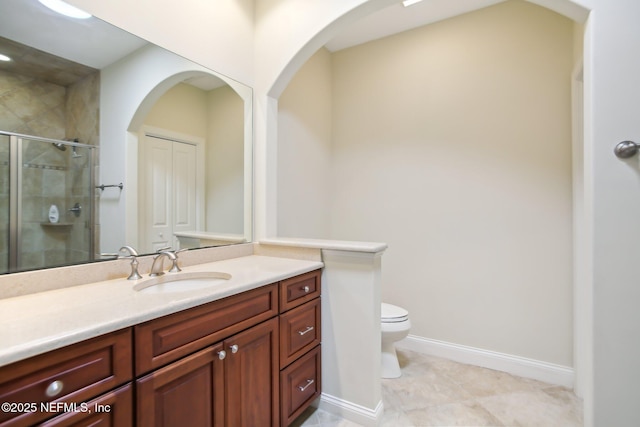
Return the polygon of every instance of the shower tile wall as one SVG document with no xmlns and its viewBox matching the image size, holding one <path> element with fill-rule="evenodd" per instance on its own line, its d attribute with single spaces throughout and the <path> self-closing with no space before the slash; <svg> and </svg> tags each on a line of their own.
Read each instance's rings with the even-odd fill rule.
<svg viewBox="0 0 640 427">
<path fill-rule="evenodd" d="M 70 214 L 69 219 L 73 219 L 76 225 L 71 229 L 70 244 L 71 250 L 68 262 L 74 263 L 88 260 L 90 256 L 88 242 L 90 238 L 89 233 L 93 232 L 96 246 L 94 247 L 99 248 L 97 227 L 91 227 L 90 207 L 93 207 L 94 212 L 98 212 L 99 191 L 87 188 L 90 183 L 90 153 L 88 149 L 78 148 L 75 156 L 72 151 L 68 156 L 68 162 L 69 170 L 66 194 L 70 197 L 65 201 L 67 209 L 73 207 L 75 203 L 79 203 L 83 209 L 81 214 L 78 218 Z M 66 106 L 65 110 L 66 118 L 66 134 L 68 138 L 78 138 L 80 143 L 99 146 L 99 71 L 88 76 L 67 88 Z M 97 169 L 98 156 L 94 156 L 94 182 L 97 182 Z"/>
<path fill-rule="evenodd" d="M 27 268 L 37 268 L 89 260 L 90 206 L 97 206 L 97 191 L 87 188 L 90 156 L 89 149 L 77 149 L 75 157 L 70 146 L 66 151 L 57 150 L 51 144 L 40 142 L 29 142 L 23 151 L 23 206 L 22 267 Z M 63 87 L 34 78 L 14 74 L 0 70 L 0 129 L 8 131 L 55 139 L 73 139 L 78 138 L 79 142 L 98 145 L 98 110 L 99 72 L 95 73 L 70 86 Z M 9 186 L 8 179 L 2 179 L 9 164 L 4 163 L 7 143 L 3 143 L 0 149 L 0 219 L 7 215 Z M 8 217 L 0 230 L 0 272 L 6 271 L 8 224 Z M 60 211 L 60 221 L 74 226 L 46 226 L 50 204 L 56 204 Z M 67 211 L 77 202 L 83 207 L 82 214 L 77 218 Z"/>
<path fill-rule="evenodd" d="M 64 111 L 66 92 L 64 87 L 31 77 L 16 74 L 0 70 L 0 129 L 7 131 L 56 139 L 63 139 L 65 135 L 65 116 Z"/>
</svg>

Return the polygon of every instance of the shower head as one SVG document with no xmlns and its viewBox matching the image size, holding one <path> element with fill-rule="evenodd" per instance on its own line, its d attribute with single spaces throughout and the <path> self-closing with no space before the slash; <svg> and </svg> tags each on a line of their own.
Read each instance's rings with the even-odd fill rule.
<svg viewBox="0 0 640 427">
<path fill-rule="evenodd" d="M 62 143 L 52 143 L 53 146 L 58 149 L 62 151 L 66 151 L 67 147 Z"/>
</svg>

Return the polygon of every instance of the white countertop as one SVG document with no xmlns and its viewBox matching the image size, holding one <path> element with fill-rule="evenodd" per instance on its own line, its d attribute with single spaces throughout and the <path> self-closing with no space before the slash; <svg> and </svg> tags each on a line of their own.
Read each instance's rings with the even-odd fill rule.
<svg viewBox="0 0 640 427">
<path fill-rule="evenodd" d="M 382 252 L 386 250 L 388 246 L 386 243 L 375 242 L 353 241 L 332 240 L 320 239 L 296 238 L 276 237 L 260 239 L 260 244 L 268 245 L 287 246 L 307 248 L 314 248 L 328 250 L 333 250 L 353 252 L 376 253 Z"/>
<path fill-rule="evenodd" d="M 184 272 L 214 271 L 227 273 L 233 276 L 228 280 L 205 289 L 163 293 L 152 293 L 138 292 L 133 289 L 136 283 L 149 278 L 131 282 L 125 278 L 87 284 L 0 300 L 0 366 L 117 330 L 268 284 L 323 267 L 322 262 L 252 255 L 183 268 Z"/>
</svg>

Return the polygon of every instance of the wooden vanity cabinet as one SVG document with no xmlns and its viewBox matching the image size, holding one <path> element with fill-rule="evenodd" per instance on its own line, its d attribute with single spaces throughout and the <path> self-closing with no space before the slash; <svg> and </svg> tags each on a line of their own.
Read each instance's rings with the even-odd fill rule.
<svg viewBox="0 0 640 427">
<path fill-rule="evenodd" d="M 317 270 L 280 282 L 280 314 L 279 318 L 280 328 L 280 409 L 281 427 L 289 426 L 321 393 L 321 301 L 320 297 L 321 285 L 321 271 Z"/>
<path fill-rule="evenodd" d="M 68 412 L 46 421 L 40 425 L 46 427 L 73 427 L 98 426 L 129 427 L 133 426 L 133 387 L 130 383 L 110 392 L 104 394 L 97 398 L 86 403 L 87 411 Z"/>
<path fill-rule="evenodd" d="M 128 391 L 109 393 L 116 388 L 132 380 L 131 329 L 125 329 L 88 340 L 5 366 L 0 369 L 0 403 L 10 404 L 9 411 L 0 411 L 0 426 L 28 426 L 53 417 L 46 425 L 70 425 L 82 418 L 92 414 L 96 417 L 112 417 L 116 414 L 123 426 L 131 425 L 131 393 Z M 113 409 L 114 413 L 102 415 L 95 413 L 95 403 L 102 402 L 104 411 Z M 53 419 L 60 412 L 65 413 Z"/>
<path fill-rule="evenodd" d="M 223 345 L 219 344 L 207 348 L 148 374 L 136 382 L 137 417 L 137 426 L 141 427 L 150 426 L 212 426 L 219 427 L 225 425 L 224 402 L 224 361 L 219 358 Z"/>
<path fill-rule="evenodd" d="M 216 343 L 234 334 L 275 316 L 278 314 L 278 284 L 271 284 L 173 314 L 152 320 L 134 327 L 135 345 L 135 366 L 136 376 L 149 372 L 212 344 Z"/>
<path fill-rule="evenodd" d="M 277 353 L 278 338 L 277 319 L 273 318 L 216 344 L 161 368 L 137 380 L 137 425 L 141 427 L 152 426 L 174 426 L 187 425 L 191 427 L 224 426 L 277 426 L 279 415 Z"/>
<path fill-rule="evenodd" d="M 27 411 L 22 413 L 0 412 L 0 426 L 27 426 L 43 423 L 47 426 L 71 426 L 104 425 L 117 427 L 140 426 L 287 427 L 321 392 L 320 359 L 320 269 L 143 323 L 0 368 L 0 402 L 59 402 L 79 405 L 80 410 L 64 410 L 59 412 Z"/>
<path fill-rule="evenodd" d="M 136 381 L 137 426 L 178 425 L 201 426 L 279 426 L 279 344 L 278 309 L 278 284 L 272 284 L 135 326 L 137 376 L 145 375 Z M 165 366 L 143 375 L 151 368 L 161 364 Z"/>
</svg>

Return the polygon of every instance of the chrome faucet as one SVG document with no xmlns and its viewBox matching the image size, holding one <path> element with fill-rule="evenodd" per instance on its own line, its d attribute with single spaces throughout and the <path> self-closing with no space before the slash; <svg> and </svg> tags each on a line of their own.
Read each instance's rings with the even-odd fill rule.
<svg viewBox="0 0 640 427">
<path fill-rule="evenodd" d="M 177 252 L 167 249 L 169 248 L 164 248 L 159 251 L 158 255 L 154 258 L 150 273 L 149 275 L 152 277 L 159 276 L 164 274 L 163 267 L 163 262 L 165 257 L 172 261 L 172 267 L 167 271 L 172 272 L 180 272 L 181 270 L 178 265 L 178 259 Z"/>
<path fill-rule="evenodd" d="M 117 259 L 131 259 L 131 272 L 127 280 L 137 280 L 142 278 L 138 271 L 138 265 L 139 263 L 137 259 L 139 255 L 137 251 L 133 247 L 129 246 L 124 246 L 119 249 L 119 251 L 117 255 Z M 129 253 L 127 255 L 119 255 L 123 252 Z"/>
</svg>

